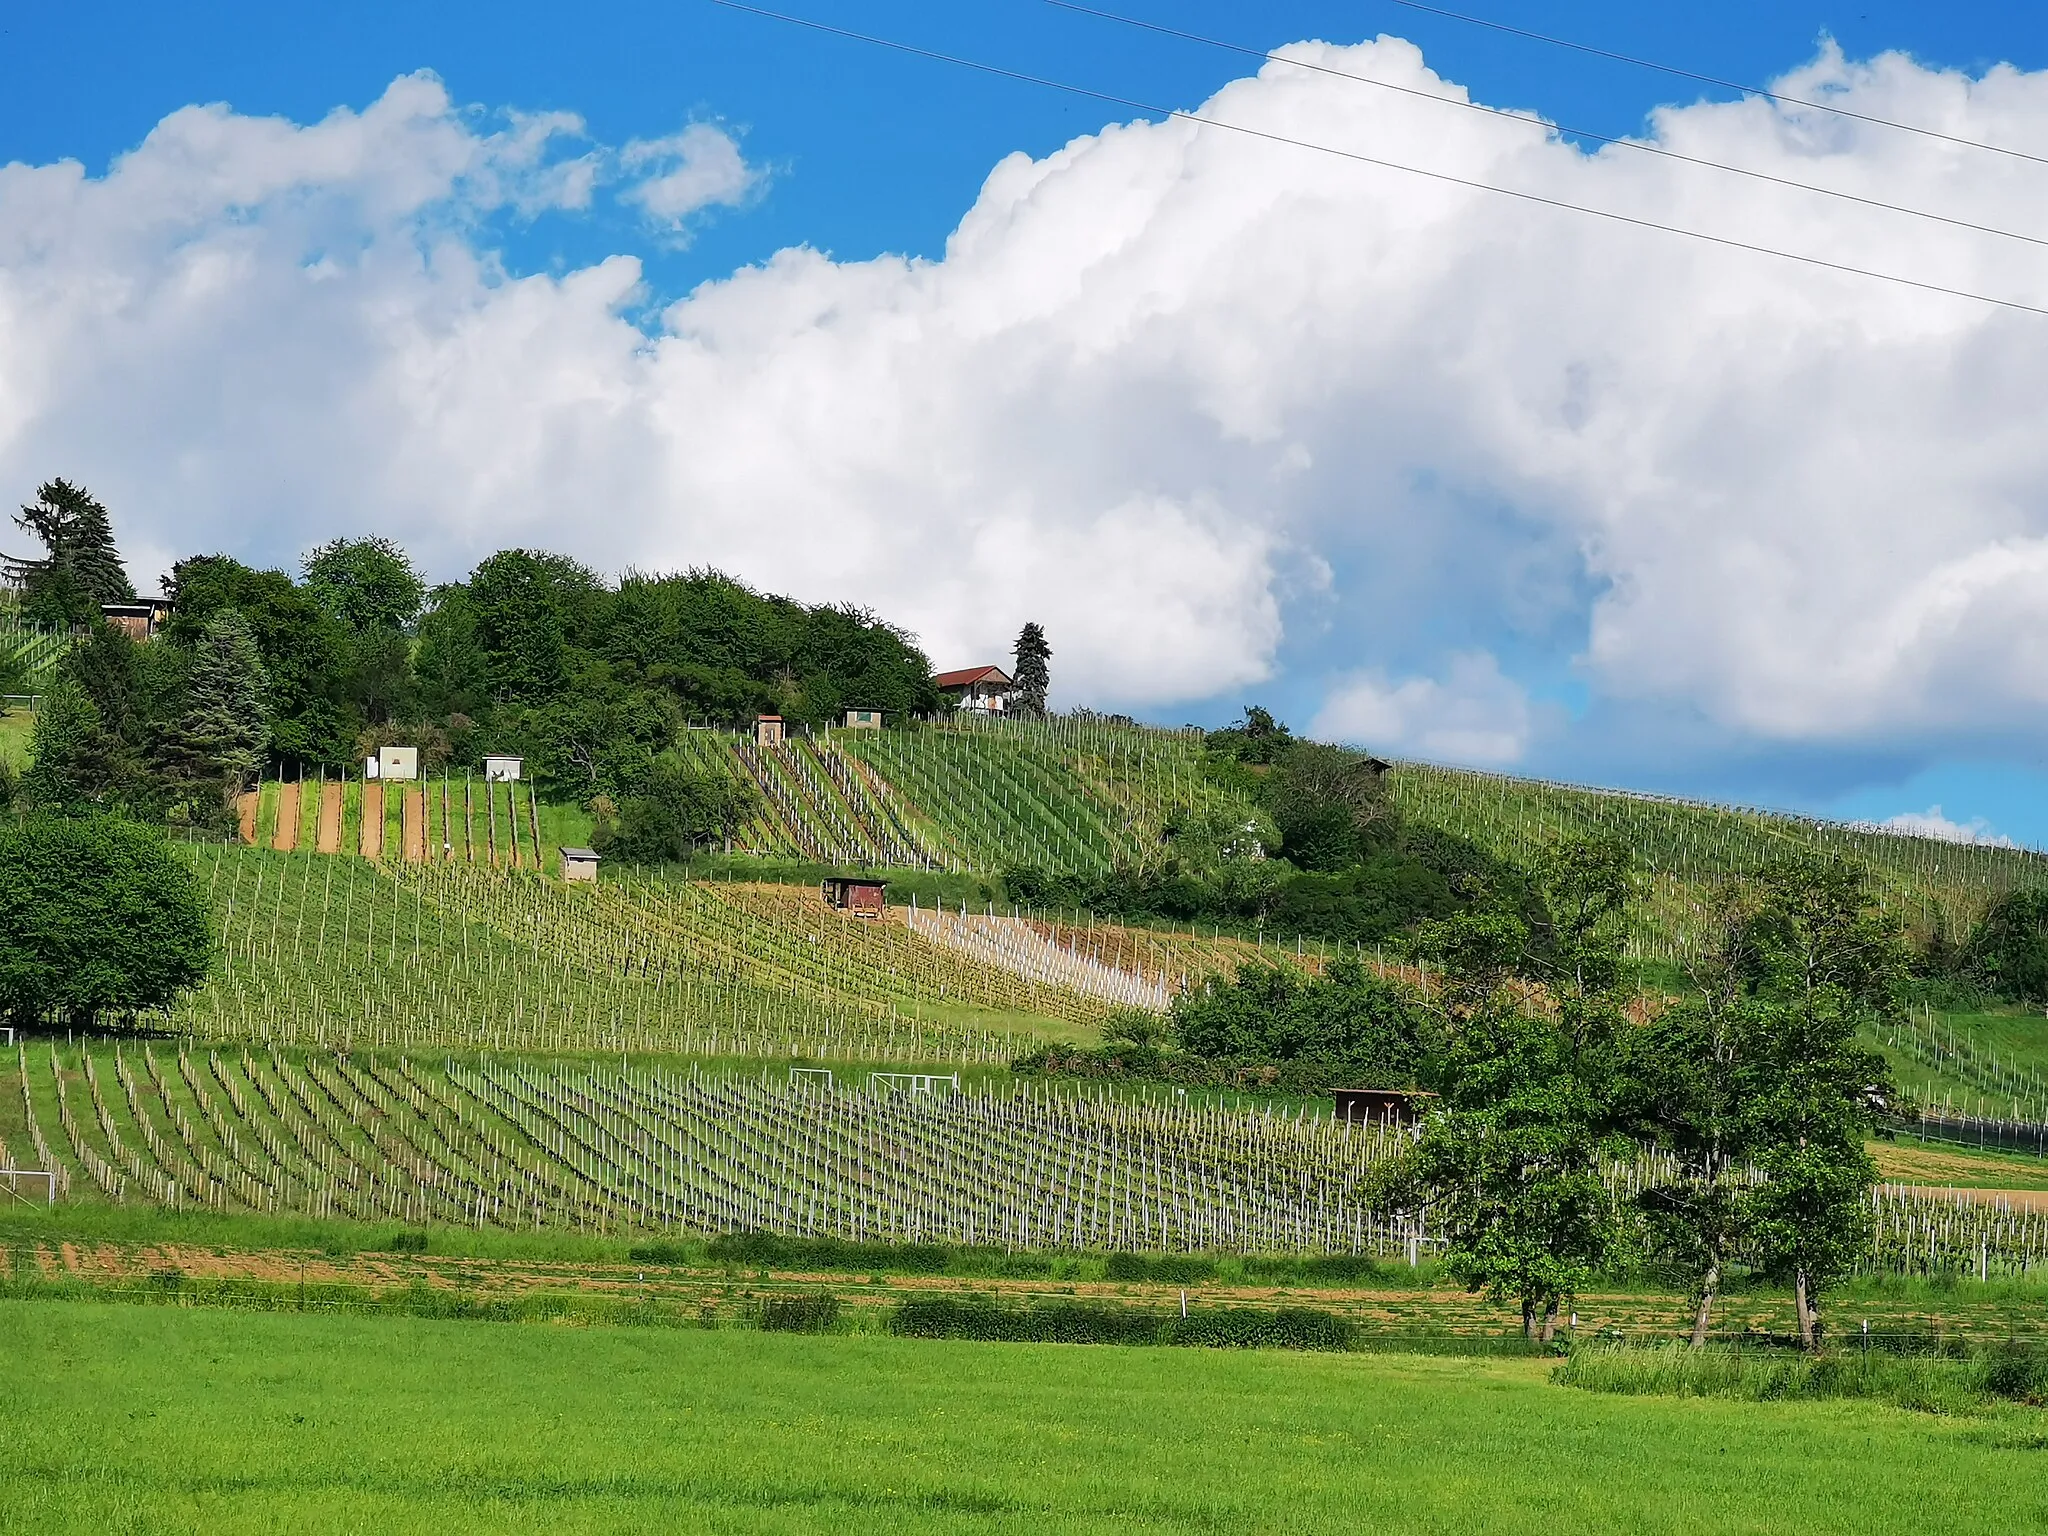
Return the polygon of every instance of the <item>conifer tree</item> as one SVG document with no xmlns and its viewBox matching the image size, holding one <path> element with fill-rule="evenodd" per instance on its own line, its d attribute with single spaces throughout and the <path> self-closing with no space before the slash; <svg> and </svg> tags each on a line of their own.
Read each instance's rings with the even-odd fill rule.
<svg viewBox="0 0 2048 1536">
<path fill-rule="evenodd" d="M 21 780 L 21 794 L 30 806 L 68 810 L 95 799 L 105 779 L 106 738 L 101 715 L 91 699 L 66 670 L 61 668 L 41 697 L 33 729 L 31 749 L 32 765 Z"/>
<path fill-rule="evenodd" d="M 101 604 L 134 600 L 135 593 L 120 559 L 106 508 L 83 488 L 57 478 L 40 486 L 36 501 L 23 507 L 14 522 L 40 540 L 46 552 L 42 559 L 5 559 L 6 575 L 24 591 L 23 611 L 27 616 L 51 623 L 85 622 L 96 617 Z"/>
<path fill-rule="evenodd" d="M 163 755 L 170 769 L 192 779 L 219 777 L 226 800 L 245 790 L 268 745 L 270 730 L 266 674 L 254 636 L 240 612 L 228 608 L 210 620 L 195 650 L 184 712 L 164 736 Z"/>
<path fill-rule="evenodd" d="M 1014 647 L 1015 667 L 1013 677 L 1017 687 L 1017 708 L 1021 713 L 1036 716 L 1045 715 L 1049 688 L 1049 660 L 1052 654 L 1041 625 L 1028 621 L 1020 632 Z"/>
</svg>

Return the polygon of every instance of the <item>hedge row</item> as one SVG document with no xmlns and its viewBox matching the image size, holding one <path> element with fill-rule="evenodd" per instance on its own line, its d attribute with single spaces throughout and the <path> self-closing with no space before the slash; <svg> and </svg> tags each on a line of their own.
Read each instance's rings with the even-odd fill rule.
<svg viewBox="0 0 2048 1536">
<path fill-rule="evenodd" d="M 977 1298 L 930 1297 L 907 1300 L 890 1316 L 890 1331 L 900 1336 L 998 1341 L 1323 1350 L 1346 1350 L 1356 1341 L 1356 1326 L 1333 1314 L 1305 1308 L 1257 1309 L 1205 1309 L 1181 1316 L 1099 1303 L 1058 1303 L 1016 1308 Z"/>
</svg>

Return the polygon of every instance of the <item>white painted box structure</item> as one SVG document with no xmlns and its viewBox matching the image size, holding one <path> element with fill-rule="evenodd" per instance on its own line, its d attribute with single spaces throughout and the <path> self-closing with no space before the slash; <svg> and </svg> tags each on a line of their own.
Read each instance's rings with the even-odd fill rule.
<svg viewBox="0 0 2048 1536">
<path fill-rule="evenodd" d="M 408 746 L 387 746 L 379 749 L 376 757 L 377 767 L 376 777 L 385 780 L 410 781 L 418 779 L 418 748 Z"/>
<path fill-rule="evenodd" d="M 489 754 L 484 757 L 484 776 L 488 782 L 516 782 L 521 780 L 523 772 L 523 758 L 513 755 Z"/>
</svg>

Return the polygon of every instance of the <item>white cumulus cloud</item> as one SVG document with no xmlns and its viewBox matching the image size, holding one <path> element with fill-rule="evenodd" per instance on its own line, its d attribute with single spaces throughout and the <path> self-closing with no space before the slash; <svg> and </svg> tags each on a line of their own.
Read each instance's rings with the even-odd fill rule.
<svg viewBox="0 0 2048 1536">
<path fill-rule="evenodd" d="M 1356 743 L 1410 757 L 1479 766 L 1500 766 L 1518 762 L 1528 747 L 1534 724 L 1532 708 L 1524 689 L 1501 673 L 1496 658 L 1482 652 L 1452 655 L 1444 678 L 1410 677 L 1393 682 L 1378 674 L 1349 677 L 1333 688 L 1309 730 L 1319 739 Z"/>
<path fill-rule="evenodd" d="M 1942 807 L 1937 803 L 1922 812 L 1902 812 L 1873 825 L 1879 829 L 1912 836 L 1928 837 L 1950 842 L 2001 847 L 2017 846 L 2012 838 L 1996 832 L 1984 818 L 1976 817 L 1963 824 L 1944 815 Z"/>
<path fill-rule="evenodd" d="M 1521 679 L 1575 673 L 1603 730 L 1669 718 L 1733 750 L 2040 744 L 2048 699 L 2048 320 L 1578 216 L 1182 120 L 1105 126 L 1044 157 L 998 163 L 939 258 L 841 262 L 799 247 L 705 285 L 641 328 L 647 295 L 634 254 L 530 277 L 508 272 L 491 247 L 491 218 L 577 210 L 612 184 L 670 241 L 693 212 L 747 202 L 760 182 L 729 135 L 707 123 L 614 152 L 585 144 L 575 118 L 461 112 L 430 77 L 406 77 L 369 106 L 303 126 L 207 106 L 178 112 L 100 177 L 70 162 L 0 168 L 0 481 L 22 495 L 52 473 L 85 481 L 108 500 L 145 581 L 177 554 L 216 547 L 277 561 L 340 531 L 390 532 L 448 576 L 506 543 L 547 543 L 609 568 L 711 563 L 801 598 L 858 600 L 914 628 L 941 665 L 996 659 L 1024 619 L 1048 623 L 1061 700 L 1158 709 L 1267 681 L 1282 664 L 1337 678 L 1319 726 L 1387 749 L 1512 762 L 1539 739 Z M 2039 249 L 1609 147 L 1592 154 L 1533 127 L 1301 70 L 1299 60 L 1458 97 L 1404 41 L 1299 45 L 1200 106 L 1218 120 L 1854 265 L 2048 305 Z M 1647 132 L 1685 153 L 2043 235 L 2043 167 L 1753 98 L 1660 111 Z M 1791 78 L 1791 92 L 2000 144 L 2048 142 L 2048 77 L 1999 66 L 1978 77 L 1827 51 Z"/>
<path fill-rule="evenodd" d="M 636 178 L 621 194 L 623 200 L 638 204 L 658 227 L 674 234 L 684 229 L 690 216 L 712 206 L 737 206 L 758 188 L 763 172 L 745 161 L 735 140 L 720 128 L 701 122 L 691 124 L 677 134 L 655 139 L 630 141 L 621 152 L 620 161 L 626 172 Z"/>
</svg>

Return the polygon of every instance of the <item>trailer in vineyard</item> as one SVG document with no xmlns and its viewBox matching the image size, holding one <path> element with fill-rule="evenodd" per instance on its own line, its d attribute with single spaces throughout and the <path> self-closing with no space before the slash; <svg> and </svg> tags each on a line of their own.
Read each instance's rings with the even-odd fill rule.
<svg viewBox="0 0 2048 1536">
<path fill-rule="evenodd" d="M 860 916 L 878 917 L 887 913 L 886 880 L 848 877 L 829 877 L 821 883 L 821 893 L 826 904 L 836 909 L 851 911 Z"/>
</svg>

